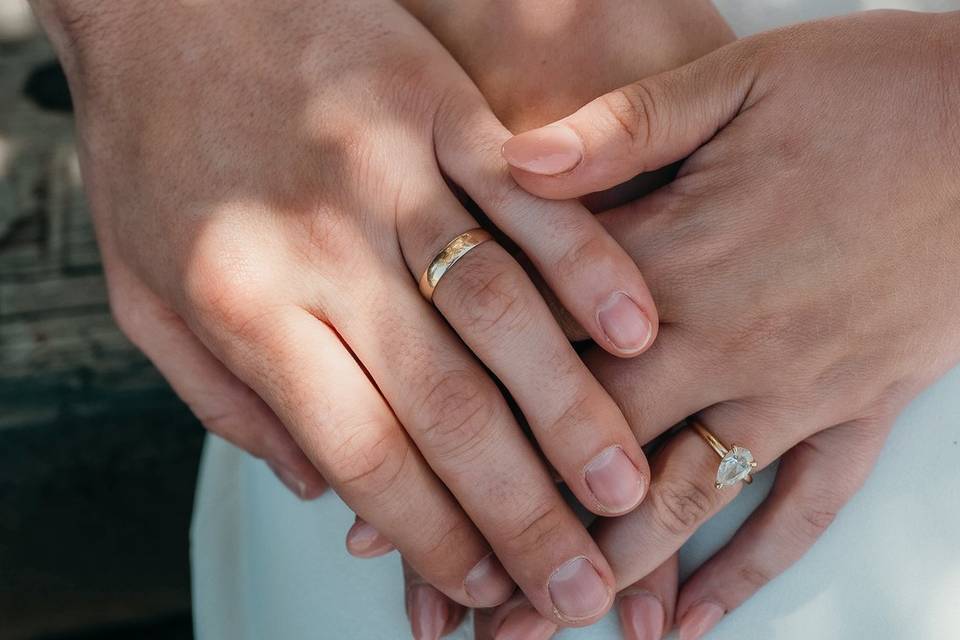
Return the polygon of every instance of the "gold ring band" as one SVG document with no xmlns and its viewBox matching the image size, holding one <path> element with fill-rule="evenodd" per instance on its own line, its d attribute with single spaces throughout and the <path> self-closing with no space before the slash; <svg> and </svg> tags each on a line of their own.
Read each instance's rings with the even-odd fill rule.
<svg viewBox="0 0 960 640">
<path fill-rule="evenodd" d="M 733 444 L 729 449 L 707 428 L 700 422 L 696 420 L 689 420 L 688 425 L 717 453 L 721 460 L 715 481 L 715 486 L 718 490 L 742 481 L 749 485 L 752 481 L 751 474 L 758 465 L 749 449 Z"/>
<path fill-rule="evenodd" d="M 467 231 L 457 236 L 446 245 L 434 258 L 422 274 L 419 281 L 419 290 L 428 301 L 432 301 L 434 290 L 443 276 L 462 258 L 470 251 L 481 244 L 493 239 L 492 235 L 484 229 L 476 228 Z"/>
</svg>

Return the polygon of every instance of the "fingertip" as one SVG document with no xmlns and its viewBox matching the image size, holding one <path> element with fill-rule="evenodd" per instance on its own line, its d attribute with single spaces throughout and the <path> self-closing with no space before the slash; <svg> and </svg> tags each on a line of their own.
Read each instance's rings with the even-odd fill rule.
<svg viewBox="0 0 960 640">
<path fill-rule="evenodd" d="M 720 622 L 726 612 L 722 606 L 712 601 L 704 600 L 694 605 L 681 617 L 678 627 L 680 640 L 698 640 L 703 637 Z"/>
<path fill-rule="evenodd" d="M 408 615 L 414 640 L 438 640 L 446 631 L 450 623 L 453 613 L 451 603 L 446 597 L 433 587 L 427 584 L 419 584 L 412 587 L 409 595 L 408 606 Z"/>
<path fill-rule="evenodd" d="M 664 632 L 666 614 L 662 602 L 655 595 L 648 593 L 636 593 L 622 596 L 619 605 L 619 615 L 624 634 L 625 640 L 660 640 Z"/>
<path fill-rule="evenodd" d="M 501 154 L 510 166 L 526 173 L 544 176 L 556 176 L 572 171 L 582 162 L 584 155 L 583 144 L 578 134 L 570 127 L 560 124 L 555 124 L 522 133 L 511 138 L 502 145 Z"/>
<path fill-rule="evenodd" d="M 655 316 L 643 308 L 633 297 L 622 291 L 616 291 L 610 295 L 606 301 L 599 306 L 596 313 L 596 322 L 604 337 L 603 347 L 613 355 L 621 357 L 634 357 L 649 349 L 656 337 L 658 326 Z"/>
<path fill-rule="evenodd" d="M 636 508 L 643 499 L 648 482 L 642 472 L 621 446 L 617 445 L 606 448 L 585 466 L 584 481 L 599 506 L 598 515 L 613 516 L 622 515 Z"/>
<path fill-rule="evenodd" d="M 371 525 L 358 517 L 348 532 L 346 538 L 346 546 L 349 553 L 355 557 L 362 558 L 370 558 L 382 556 L 394 550 L 394 545 L 375 528 Z"/>
<path fill-rule="evenodd" d="M 508 600 L 515 590 L 515 584 L 500 562 L 491 552 L 477 563 L 468 573 L 464 580 L 464 590 L 478 608 L 486 608 L 498 606 Z"/>
</svg>

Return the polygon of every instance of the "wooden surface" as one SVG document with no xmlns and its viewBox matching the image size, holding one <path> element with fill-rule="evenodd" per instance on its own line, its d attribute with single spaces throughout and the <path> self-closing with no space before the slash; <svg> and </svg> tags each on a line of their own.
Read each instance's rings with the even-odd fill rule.
<svg viewBox="0 0 960 640">
<path fill-rule="evenodd" d="M 27 27 L 11 32 L 7 0 L 0 15 L 0 639 L 71 637 L 121 637 L 102 630 L 116 625 L 141 624 L 129 637 L 188 637 L 189 595 L 187 553 L 188 524 L 202 431 L 150 364 L 117 330 L 109 314 L 102 272 L 82 194 L 73 141 L 71 114 L 63 109 L 67 95 L 47 44 Z"/>
</svg>

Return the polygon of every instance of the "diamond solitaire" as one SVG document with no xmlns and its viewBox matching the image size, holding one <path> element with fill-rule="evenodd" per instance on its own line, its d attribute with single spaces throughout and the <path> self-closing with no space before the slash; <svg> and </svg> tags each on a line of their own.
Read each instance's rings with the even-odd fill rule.
<svg viewBox="0 0 960 640">
<path fill-rule="evenodd" d="M 715 486 L 718 490 L 733 485 L 741 481 L 749 484 L 752 480 L 750 473 L 758 466 L 751 451 L 744 447 L 734 445 L 728 450 L 707 428 L 697 421 L 690 421 L 690 425 L 701 437 L 721 458 L 716 477 Z"/>
</svg>

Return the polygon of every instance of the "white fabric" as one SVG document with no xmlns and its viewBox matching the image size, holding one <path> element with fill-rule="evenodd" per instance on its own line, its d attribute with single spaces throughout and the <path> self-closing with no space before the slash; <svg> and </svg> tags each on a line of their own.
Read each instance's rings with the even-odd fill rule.
<svg viewBox="0 0 960 640">
<path fill-rule="evenodd" d="M 917 399 L 899 421 L 870 480 L 806 557 L 725 619 L 709 637 L 714 640 L 902 639 L 953 640 L 960 638 L 960 378 L 959 368 Z M 333 494 L 305 504 L 290 495 L 264 465 L 221 441 L 211 437 L 204 454 L 191 538 L 197 640 L 234 640 L 401 639 L 410 637 L 404 610 L 400 563 L 395 554 L 376 560 L 354 560 L 344 551 L 344 537 L 353 515 Z M 721 0 L 717 4 L 740 35 L 805 19 L 884 7 L 923 10 L 960 10 L 960 0 Z M 772 473 L 766 472 L 727 509 L 702 528 L 681 552 L 684 574 L 703 561 L 726 540 L 768 491 Z M 622 638 L 614 614 L 588 629 L 562 631 L 558 639 L 611 640 Z M 465 624 L 452 638 L 466 640 L 472 636 Z"/>
</svg>

